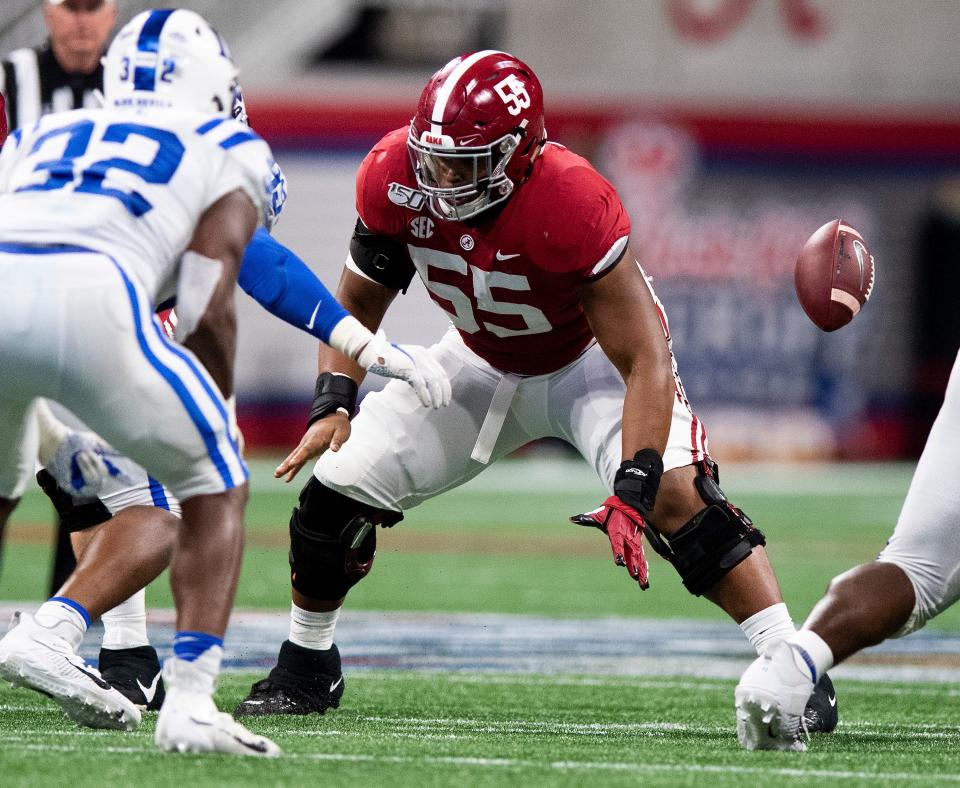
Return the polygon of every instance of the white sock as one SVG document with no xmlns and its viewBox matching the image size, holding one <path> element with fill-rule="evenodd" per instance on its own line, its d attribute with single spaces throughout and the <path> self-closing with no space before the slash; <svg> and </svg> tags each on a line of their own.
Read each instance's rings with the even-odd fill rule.
<svg viewBox="0 0 960 788">
<path fill-rule="evenodd" d="M 835 664 L 831 648 L 821 637 L 811 630 L 802 629 L 795 634 L 788 638 L 787 642 L 802 649 L 812 661 L 816 671 L 815 682 Z"/>
<path fill-rule="evenodd" d="M 211 646 L 195 659 L 189 661 L 173 656 L 164 661 L 163 674 L 164 681 L 168 689 L 174 689 L 196 694 L 200 694 L 212 696 L 215 690 L 223 655 L 223 649 L 219 646 Z"/>
<path fill-rule="evenodd" d="M 755 649 L 758 655 L 762 655 L 770 646 L 795 634 L 797 630 L 790 616 L 785 603 L 778 603 L 762 610 L 749 617 L 740 624 L 741 629 Z"/>
<path fill-rule="evenodd" d="M 145 589 L 141 589 L 124 602 L 105 613 L 101 617 L 104 627 L 102 647 L 108 649 L 124 649 L 149 645 L 146 628 Z"/>
<path fill-rule="evenodd" d="M 334 638 L 334 632 L 341 608 L 326 612 L 314 612 L 298 607 L 295 603 L 291 603 L 290 625 L 289 640 L 293 643 L 305 648 L 317 650 L 327 650 L 331 648 Z"/>
<path fill-rule="evenodd" d="M 34 616 L 35 622 L 45 628 L 53 631 L 67 642 L 74 652 L 78 648 L 87 629 L 87 623 L 81 613 L 73 607 L 57 600 L 51 599 L 44 603 L 37 611 Z"/>
</svg>

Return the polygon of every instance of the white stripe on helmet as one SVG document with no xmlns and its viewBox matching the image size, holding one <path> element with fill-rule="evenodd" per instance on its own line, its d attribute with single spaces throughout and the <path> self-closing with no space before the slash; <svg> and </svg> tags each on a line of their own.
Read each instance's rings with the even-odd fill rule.
<svg viewBox="0 0 960 788">
<path fill-rule="evenodd" d="M 472 54 L 462 60 L 460 64 L 449 74 L 437 93 L 431 120 L 431 134 L 438 135 L 443 134 L 441 124 L 447 103 L 453 91 L 467 70 L 480 60 L 490 55 L 508 55 L 498 50 L 484 50 Z"/>
</svg>

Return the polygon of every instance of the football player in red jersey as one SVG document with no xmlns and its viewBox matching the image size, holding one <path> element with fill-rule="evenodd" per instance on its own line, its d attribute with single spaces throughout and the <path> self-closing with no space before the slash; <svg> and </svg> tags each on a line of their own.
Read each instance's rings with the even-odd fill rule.
<svg viewBox="0 0 960 788">
<path fill-rule="evenodd" d="M 437 412 L 414 408 L 409 392 L 392 383 L 365 398 L 345 446 L 319 458 L 291 519 L 292 612 L 290 634 L 269 677 L 256 683 L 236 714 L 307 713 L 337 706 L 343 690 L 340 656 L 333 642 L 334 627 L 347 590 L 370 571 L 375 552 L 375 526 L 394 526 L 408 509 L 477 475 L 490 463 L 539 438 L 554 437 L 570 442 L 593 467 L 611 495 L 595 510 L 571 519 L 607 533 L 615 560 L 645 589 L 648 581 L 642 534 L 674 565 L 691 593 L 706 596 L 738 622 L 759 653 L 795 631 L 763 548 L 764 536 L 721 492 L 702 424 L 692 412 L 676 369 L 666 315 L 629 244 L 630 221 L 614 188 L 583 158 L 546 138 L 542 90 L 533 70 L 515 57 L 499 51 L 481 51 L 455 58 L 430 79 L 409 126 L 387 134 L 364 159 L 357 177 L 356 199 L 359 216 L 336 297 L 368 327 L 376 329 L 393 298 L 418 274 L 437 305 L 449 315 L 453 327 L 430 351 L 449 374 L 453 389 L 451 406 Z M 320 347 L 320 380 L 341 382 L 339 407 L 312 425 L 276 473 L 289 481 L 309 458 L 319 455 L 353 412 L 355 393 L 363 371 L 343 356 Z M 832 728 L 837 719 L 827 710 L 812 728 Z"/>
</svg>

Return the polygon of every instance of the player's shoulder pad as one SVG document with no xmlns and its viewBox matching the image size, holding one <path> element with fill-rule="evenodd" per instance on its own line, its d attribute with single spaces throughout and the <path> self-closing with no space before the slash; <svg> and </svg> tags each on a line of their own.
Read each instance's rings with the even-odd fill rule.
<svg viewBox="0 0 960 788">
<path fill-rule="evenodd" d="M 593 166 L 588 160 L 559 145 L 548 143 L 540 160 L 541 166 L 536 179 L 531 179 L 553 195 L 551 202 L 554 209 L 552 213 L 559 216 L 565 221 L 568 217 L 564 216 L 561 208 L 575 210 L 579 213 L 585 211 L 602 213 L 608 205 L 620 206 L 621 202 L 616 190 Z"/>
<path fill-rule="evenodd" d="M 549 204 L 552 210 L 543 212 L 537 227 L 545 240 L 545 245 L 559 255 L 557 259 L 566 259 L 573 265 L 593 264 L 606 254 L 617 240 L 628 235 L 630 230 L 629 218 L 616 190 L 586 159 L 558 145 L 548 144 L 533 177 L 522 188 L 534 187 L 528 196 L 534 204 Z M 580 253 L 575 260 L 569 253 L 570 249 L 579 249 Z"/>
<path fill-rule="evenodd" d="M 358 214 L 366 227 L 375 233 L 394 234 L 401 232 L 414 213 L 423 209 L 426 203 L 425 199 L 418 199 L 419 194 L 407 151 L 407 126 L 386 134 L 368 153 L 359 167 L 356 179 L 356 206 Z"/>
<path fill-rule="evenodd" d="M 277 219 L 286 197 L 286 182 L 268 144 L 250 127 L 239 121 L 229 117 L 217 117 L 202 122 L 194 128 L 194 133 L 208 144 L 224 151 L 249 177 L 252 185 L 251 196 L 263 214 L 265 226 L 270 229 Z"/>
</svg>

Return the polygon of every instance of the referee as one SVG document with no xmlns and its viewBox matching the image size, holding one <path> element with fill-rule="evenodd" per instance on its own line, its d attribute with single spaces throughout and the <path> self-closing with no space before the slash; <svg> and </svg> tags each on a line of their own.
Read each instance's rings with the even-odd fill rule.
<svg viewBox="0 0 960 788">
<path fill-rule="evenodd" d="M 98 105 L 96 93 L 103 89 L 103 69 L 100 61 L 117 20 L 117 0 L 42 0 L 41 8 L 48 35 L 47 41 L 37 47 L 16 49 L 0 65 L 0 93 L 5 100 L 0 106 L 0 114 L 5 103 L 9 131 L 33 123 L 42 116 L 50 113 Z M 55 593 L 73 569 L 75 562 L 68 531 L 58 524 L 57 546 L 51 578 L 51 593 Z"/>
<path fill-rule="evenodd" d="M 103 69 L 100 61 L 117 18 L 116 0 L 43 0 L 41 7 L 49 38 L 37 47 L 16 49 L 4 60 L 0 69 L 0 92 L 5 96 L 8 125 L 11 130 L 34 123 L 41 116 L 50 113 L 97 105 L 95 91 L 102 90 Z"/>
</svg>

